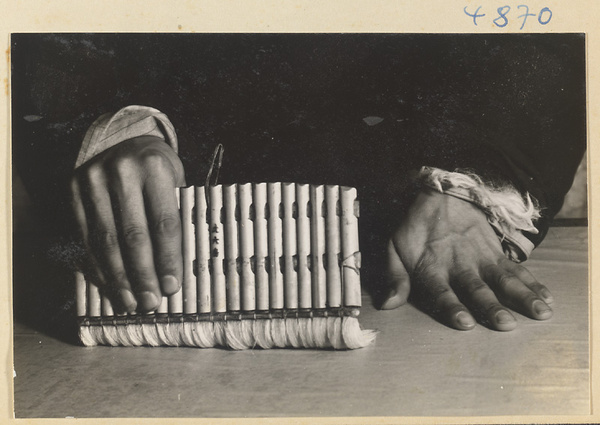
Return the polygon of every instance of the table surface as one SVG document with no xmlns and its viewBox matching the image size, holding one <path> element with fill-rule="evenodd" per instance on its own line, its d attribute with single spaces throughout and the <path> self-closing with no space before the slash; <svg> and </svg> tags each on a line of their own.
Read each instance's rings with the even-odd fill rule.
<svg viewBox="0 0 600 425">
<path fill-rule="evenodd" d="M 372 416 L 577 415 L 590 413 L 587 228 L 583 227 L 551 228 L 546 240 L 526 264 L 529 270 L 552 291 L 555 298 L 554 317 L 546 322 L 537 322 L 518 315 L 519 328 L 507 333 L 495 332 L 480 326 L 469 332 L 455 331 L 444 326 L 411 305 L 391 311 L 376 311 L 366 296 L 360 320 L 362 327 L 379 331 L 375 344 L 363 349 L 341 352 L 309 350 L 252 350 L 237 352 L 220 349 L 82 347 L 40 331 L 18 319 L 14 325 L 14 400 L 16 417 L 241 417 L 304 416 Z"/>
</svg>

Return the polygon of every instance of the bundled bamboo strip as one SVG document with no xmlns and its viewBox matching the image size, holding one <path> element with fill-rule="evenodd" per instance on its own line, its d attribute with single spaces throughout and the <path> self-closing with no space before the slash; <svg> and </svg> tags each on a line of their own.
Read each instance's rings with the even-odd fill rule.
<svg viewBox="0 0 600 425">
<path fill-rule="evenodd" d="M 319 186 L 288 183 L 258 183 L 250 184 L 181 188 L 178 195 L 183 233 L 182 243 L 184 272 L 182 288 L 178 293 L 163 299 L 159 308 L 153 313 L 116 315 L 109 299 L 78 272 L 76 279 L 77 313 L 79 317 L 81 341 L 86 345 L 160 346 L 228 347 L 233 349 L 290 347 L 348 349 L 364 347 L 374 341 L 374 332 L 361 329 L 357 319 L 361 303 L 360 274 L 360 255 L 358 243 L 358 205 L 356 189 L 331 185 Z"/>
</svg>

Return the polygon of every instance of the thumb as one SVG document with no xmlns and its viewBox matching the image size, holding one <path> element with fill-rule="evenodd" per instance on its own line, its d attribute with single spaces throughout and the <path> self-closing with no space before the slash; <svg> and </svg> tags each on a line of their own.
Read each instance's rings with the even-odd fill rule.
<svg viewBox="0 0 600 425">
<path fill-rule="evenodd" d="M 392 240 L 389 240 L 387 254 L 388 259 L 387 264 L 387 281 L 390 288 L 390 292 L 386 299 L 382 304 L 381 309 L 387 310 L 396 308 L 406 303 L 410 292 L 410 279 L 405 267 L 398 253 Z"/>
</svg>

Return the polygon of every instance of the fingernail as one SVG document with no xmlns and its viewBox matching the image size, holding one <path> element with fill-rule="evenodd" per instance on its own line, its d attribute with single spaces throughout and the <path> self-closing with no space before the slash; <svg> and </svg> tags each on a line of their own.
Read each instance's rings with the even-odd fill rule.
<svg viewBox="0 0 600 425">
<path fill-rule="evenodd" d="M 143 308 L 147 310 L 152 310 L 158 307 L 158 299 L 154 293 L 147 291 L 143 291 L 145 292 L 138 293 L 137 296 L 138 299 Z"/>
<path fill-rule="evenodd" d="M 542 289 L 541 294 L 545 301 L 547 302 L 551 302 L 553 301 L 553 297 L 548 289 Z"/>
<path fill-rule="evenodd" d="M 505 310 L 501 310 L 497 312 L 495 317 L 498 324 L 506 324 L 514 322 L 514 318 L 513 317 L 510 313 Z"/>
<path fill-rule="evenodd" d="M 173 276 L 171 275 L 166 275 L 161 278 L 161 284 L 162 288 L 165 293 L 170 294 L 176 293 L 179 289 L 180 288 L 178 280 Z"/>
<path fill-rule="evenodd" d="M 456 316 L 456 319 L 459 325 L 464 328 L 470 328 L 474 327 L 475 323 L 471 315 L 464 311 L 460 311 Z"/>
<path fill-rule="evenodd" d="M 551 311 L 550 309 L 543 301 L 539 300 L 535 300 L 533 303 L 533 307 L 536 314 L 541 315 L 547 314 L 547 313 Z"/>
<path fill-rule="evenodd" d="M 387 298 L 384 302 L 381 307 L 381 309 L 391 309 L 397 307 L 399 304 L 399 296 L 396 290 L 391 290 L 390 293 Z"/>
<path fill-rule="evenodd" d="M 126 289 L 120 289 L 118 293 L 121 300 L 126 311 L 131 311 L 135 310 L 136 306 L 137 305 L 136 300 L 132 292 Z"/>
</svg>

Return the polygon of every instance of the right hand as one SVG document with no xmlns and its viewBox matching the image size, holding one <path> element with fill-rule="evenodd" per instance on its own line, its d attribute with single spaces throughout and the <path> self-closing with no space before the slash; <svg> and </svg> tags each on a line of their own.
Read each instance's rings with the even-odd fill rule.
<svg viewBox="0 0 600 425">
<path fill-rule="evenodd" d="M 469 330 L 473 328 L 477 320 L 495 330 L 510 331 L 518 325 L 509 308 L 535 320 L 548 320 L 552 315 L 551 305 L 553 297 L 545 286 L 538 282 L 526 268 L 507 259 L 504 254 L 499 240 L 483 212 L 472 203 L 430 190 L 421 192 L 409 210 L 408 215 L 391 238 L 388 253 L 388 274 L 391 292 L 381 308 L 391 309 L 406 303 L 410 292 L 418 304 L 445 324 L 459 330 Z"/>
<path fill-rule="evenodd" d="M 73 204 L 80 237 L 88 252 L 88 263 L 85 271 L 94 283 L 99 284 L 111 300 L 116 312 L 149 311 L 155 310 L 160 304 L 162 296 L 172 295 L 178 291 L 181 285 L 183 272 L 182 258 L 181 225 L 176 196 L 176 188 L 186 185 L 183 166 L 175 151 L 161 138 L 150 136 L 142 136 L 119 143 L 96 156 L 76 170 L 71 185 Z"/>
</svg>

